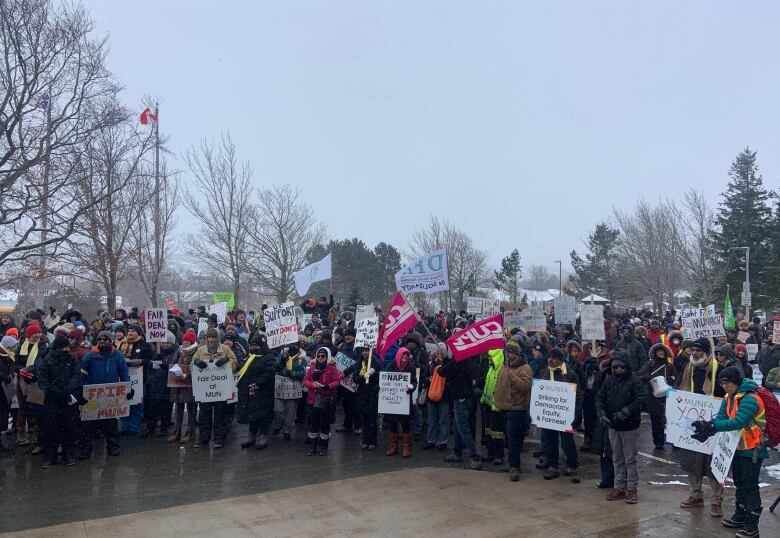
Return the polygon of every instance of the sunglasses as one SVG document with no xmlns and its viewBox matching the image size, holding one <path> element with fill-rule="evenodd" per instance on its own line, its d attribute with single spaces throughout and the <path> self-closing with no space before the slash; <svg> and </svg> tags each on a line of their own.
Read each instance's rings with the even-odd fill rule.
<svg viewBox="0 0 780 538">
<path fill-rule="evenodd" d="M 717 352 L 716 351 L 715 356 L 725 356 L 725 354 L 721 352 Z"/>
<path fill-rule="evenodd" d="M 317 357 L 320 358 L 325 358 L 328 356 L 325 354 L 318 354 Z"/>
<path fill-rule="evenodd" d="M 614 370 L 625 370 L 626 368 L 626 366 L 624 365 L 613 365 L 612 368 Z"/>
<path fill-rule="evenodd" d="M 105 337 L 102 337 L 97 339 L 98 342 L 103 341 L 108 341 L 106 342 L 110 341 L 109 339 Z"/>
</svg>

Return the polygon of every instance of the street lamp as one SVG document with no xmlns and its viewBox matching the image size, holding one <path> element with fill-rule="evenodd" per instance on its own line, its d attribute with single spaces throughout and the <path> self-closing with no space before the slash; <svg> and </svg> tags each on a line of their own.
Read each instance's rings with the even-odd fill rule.
<svg viewBox="0 0 780 538">
<path fill-rule="evenodd" d="M 744 249 L 746 251 L 745 268 L 745 281 L 743 285 L 742 295 L 743 299 L 742 303 L 751 303 L 750 296 L 749 262 L 750 247 L 746 246 L 742 247 L 732 247 L 728 250 L 740 250 Z M 745 305 L 746 317 L 749 321 L 750 317 L 750 304 Z"/>
<path fill-rule="evenodd" d="M 553 263 L 558 263 L 559 265 L 559 297 L 562 297 L 562 260 L 558 260 Z"/>
</svg>

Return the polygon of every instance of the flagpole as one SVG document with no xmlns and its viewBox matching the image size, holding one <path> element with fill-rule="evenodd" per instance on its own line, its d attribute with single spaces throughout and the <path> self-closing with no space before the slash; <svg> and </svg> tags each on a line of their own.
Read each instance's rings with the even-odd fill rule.
<svg viewBox="0 0 780 538">
<path fill-rule="evenodd" d="M 159 129 L 159 103 L 155 103 L 155 191 L 154 214 L 154 223 L 155 273 L 159 274 L 158 270 L 161 258 L 161 249 L 160 238 L 161 234 L 160 225 L 160 161 L 159 154 L 160 150 Z M 155 285 L 155 295 L 152 299 L 152 306 L 157 308 L 158 304 L 157 290 Z"/>
<path fill-rule="evenodd" d="M 436 336 L 432 334 L 423 320 L 417 315 L 417 314 L 413 307 L 412 310 L 413 314 L 423 326 L 428 334 L 434 341 L 436 343 L 441 342 Z M 411 307 L 412 305 L 402 290 L 397 290 L 402 296 L 407 304 Z"/>
<path fill-rule="evenodd" d="M 42 198 L 40 219 L 41 217 L 41 231 L 40 236 L 41 244 L 40 251 L 39 270 L 36 281 L 36 302 L 38 307 L 43 307 L 43 297 L 42 282 L 46 269 L 46 246 L 48 221 L 49 201 L 50 160 L 51 156 L 51 92 L 48 90 L 49 96 L 48 102 L 44 100 L 46 112 L 46 158 L 44 162 L 43 173 Z"/>
</svg>

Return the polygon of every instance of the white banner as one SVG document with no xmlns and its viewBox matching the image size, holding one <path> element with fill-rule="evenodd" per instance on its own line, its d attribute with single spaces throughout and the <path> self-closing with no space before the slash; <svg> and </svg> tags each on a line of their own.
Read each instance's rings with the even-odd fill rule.
<svg viewBox="0 0 780 538">
<path fill-rule="evenodd" d="M 704 454 L 712 454 L 715 446 L 714 437 L 709 438 L 704 444 L 690 437 L 695 433 L 691 423 L 697 421 L 710 421 L 716 416 L 721 404 L 721 400 L 710 396 L 672 389 L 667 392 L 665 413 L 666 417 L 666 439 L 675 446 Z"/>
<path fill-rule="evenodd" d="M 558 297 L 554 298 L 554 318 L 555 324 L 569 324 L 574 325 L 576 321 L 576 306 L 575 297 L 563 295 Z"/>
<path fill-rule="evenodd" d="M 576 394 L 576 384 L 538 379 L 533 379 L 530 409 L 532 423 L 538 427 L 551 430 L 566 432 L 573 432 L 572 424 L 575 418 Z"/>
<path fill-rule="evenodd" d="M 332 275 L 332 263 L 331 254 L 328 254 L 321 260 L 305 267 L 298 271 L 293 273 L 294 282 L 298 294 L 302 296 L 307 293 L 312 283 L 330 279 Z"/>
<path fill-rule="evenodd" d="M 712 474 L 721 485 L 724 486 L 736 451 L 737 446 L 743 430 L 736 430 L 719 432 L 713 437 L 715 446 L 712 456 L 710 468 Z"/>
<path fill-rule="evenodd" d="M 300 382 L 284 376 L 276 375 L 275 378 L 275 398 L 280 399 L 297 399 L 302 397 L 302 386 Z"/>
<path fill-rule="evenodd" d="M 372 317 L 363 319 L 355 325 L 356 336 L 354 343 L 354 347 L 375 347 L 377 341 L 379 329 L 379 321 L 377 317 Z"/>
<path fill-rule="evenodd" d="M 504 328 L 510 330 L 514 328 L 518 328 L 522 327 L 521 318 L 521 311 L 505 311 L 503 318 L 503 324 Z"/>
<path fill-rule="evenodd" d="M 379 390 L 378 413 L 383 414 L 408 415 L 410 411 L 410 401 L 411 395 L 406 392 L 407 387 L 411 382 L 411 373 L 387 372 L 383 371 L 379 373 Z"/>
<path fill-rule="evenodd" d="M 483 302 L 483 298 L 479 297 L 467 297 L 467 305 L 466 310 L 467 314 L 481 314 Z"/>
<path fill-rule="evenodd" d="M 484 298 L 482 306 L 482 316 L 486 318 L 489 317 L 500 314 L 500 299 Z"/>
<path fill-rule="evenodd" d="M 206 368 L 202 370 L 193 364 L 191 369 L 193 398 L 197 401 L 203 403 L 214 402 L 227 401 L 233 397 L 234 381 L 233 373 L 227 364 L 220 367 L 216 367 L 216 362 L 208 362 Z"/>
<path fill-rule="evenodd" d="M 294 303 L 292 302 L 287 302 L 279 305 L 268 306 L 263 313 L 267 338 L 267 344 L 270 349 L 274 349 L 289 344 L 298 342 L 298 327 Z"/>
<path fill-rule="evenodd" d="M 520 318 L 521 326 L 528 332 L 539 332 L 546 331 L 547 327 L 544 309 L 543 305 L 536 305 L 534 306 L 528 306 L 520 312 Z"/>
<path fill-rule="evenodd" d="M 147 342 L 153 343 L 166 341 L 167 320 L 167 310 L 164 308 L 149 308 L 144 310 L 144 322 L 145 338 Z"/>
<path fill-rule="evenodd" d="M 605 340 L 604 320 L 603 311 L 603 305 L 595 305 L 585 304 L 581 306 L 581 332 L 583 340 Z"/>
<path fill-rule="evenodd" d="M 398 290 L 406 294 L 414 292 L 421 292 L 427 294 L 448 290 L 449 288 L 447 258 L 446 250 L 442 249 L 437 251 L 423 255 L 405 265 L 400 271 L 395 274 L 396 285 Z"/>
</svg>

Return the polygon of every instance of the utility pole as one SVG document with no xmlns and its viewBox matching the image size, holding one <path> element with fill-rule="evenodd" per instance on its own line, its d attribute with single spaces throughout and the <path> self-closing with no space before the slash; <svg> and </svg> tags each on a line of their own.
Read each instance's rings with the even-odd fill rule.
<svg viewBox="0 0 780 538">
<path fill-rule="evenodd" d="M 153 263 L 155 264 L 154 279 L 152 285 L 154 292 L 154 296 L 152 299 L 152 307 L 158 307 L 158 276 L 160 273 L 161 248 L 160 237 L 161 233 L 160 228 L 160 191 L 161 187 L 160 174 L 160 160 L 159 115 L 159 103 L 155 103 L 155 185 L 154 208 L 154 237 L 155 257 Z"/>
<path fill-rule="evenodd" d="M 562 297 L 562 260 L 558 260 L 553 263 L 559 263 L 559 297 Z"/>
</svg>

